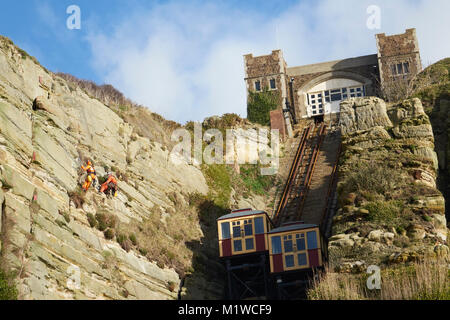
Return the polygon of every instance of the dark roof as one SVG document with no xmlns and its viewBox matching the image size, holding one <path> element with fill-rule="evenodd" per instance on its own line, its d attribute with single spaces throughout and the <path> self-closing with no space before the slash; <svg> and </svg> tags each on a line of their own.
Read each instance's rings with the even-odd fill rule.
<svg viewBox="0 0 450 320">
<path fill-rule="evenodd" d="M 245 210 L 247 211 L 233 212 L 231 213 L 220 217 L 216 220 L 218 221 L 233 218 L 241 217 L 259 214 L 268 214 L 264 211 L 258 210 Z"/>
<path fill-rule="evenodd" d="M 291 224 L 273 229 L 267 233 L 271 234 L 278 233 L 289 231 L 299 230 L 313 228 L 319 227 L 318 226 L 314 224 L 309 224 L 299 223 L 297 224 Z"/>
</svg>

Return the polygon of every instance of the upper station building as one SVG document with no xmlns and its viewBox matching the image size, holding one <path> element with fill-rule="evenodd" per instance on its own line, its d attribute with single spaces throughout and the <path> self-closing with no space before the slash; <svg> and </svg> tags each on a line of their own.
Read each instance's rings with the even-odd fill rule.
<svg viewBox="0 0 450 320">
<path fill-rule="evenodd" d="M 378 95 L 379 89 L 393 81 L 408 80 L 422 70 L 418 43 L 415 29 L 407 29 L 405 33 L 389 36 L 382 34 L 376 34 L 377 54 L 293 67 L 288 67 L 281 50 L 275 50 L 269 55 L 255 57 L 251 54 L 244 55 L 245 77 L 247 91 L 261 91 L 265 89 L 279 91 L 280 101 L 278 110 L 271 113 L 271 125 L 284 131 L 291 120 L 297 121 L 303 118 L 309 118 L 316 117 L 332 119 L 337 118 L 340 111 L 340 102 L 346 99 L 371 95 Z M 291 106 L 291 113 L 286 112 L 286 106 Z"/>
</svg>

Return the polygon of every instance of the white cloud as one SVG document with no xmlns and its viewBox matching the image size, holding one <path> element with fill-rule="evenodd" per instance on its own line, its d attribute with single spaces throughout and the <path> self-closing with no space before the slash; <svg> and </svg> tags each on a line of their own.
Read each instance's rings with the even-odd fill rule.
<svg viewBox="0 0 450 320">
<path fill-rule="evenodd" d="M 88 39 L 91 45 L 95 66 L 106 82 L 111 83 L 133 100 L 144 105 L 167 118 L 182 122 L 190 120 L 201 120 L 205 117 L 232 111 L 246 117 L 246 99 L 243 64 L 243 55 L 250 52 L 255 55 L 268 54 L 274 49 L 282 49 L 289 66 L 298 65 L 368 54 L 376 53 L 375 34 L 384 32 L 388 34 L 401 33 L 407 28 L 416 27 L 424 65 L 450 55 L 450 44 L 442 39 L 442 33 L 438 30 L 450 30 L 450 23 L 445 15 L 450 11 L 450 1 L 436 1 L 431 5 L 425 1 L 363 1 L 353 0 L 345 1 L 323 0 L 317 2 L 301 2 L 288 8 L 277 16 L 251 11 L 243 11 L 221 4 L 198 4 L 192 5 L 174 2 L 158 5 L 147 11 L 141 9 L 126 16 L 111 33 L 91 33 Z M 371 3 L 381 7 L 381 30 L 369 30 L 366 26 L 367 15 L 366 9 Z"/>
</svg>

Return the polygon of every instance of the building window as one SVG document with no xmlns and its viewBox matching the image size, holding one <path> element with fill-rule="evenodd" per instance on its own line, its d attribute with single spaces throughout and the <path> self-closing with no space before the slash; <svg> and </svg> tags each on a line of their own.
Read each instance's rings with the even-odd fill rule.
<svg viewBox="0 0 450 320">
<path fill-rule="evenodd" d="M 342 97 L 340 93 L 334 93 L 336 94 L 331 94 L 331 101 L 338 101 L 342 100 Z"/>
<path fill-rule="evenodd" d="M 392 64 L 391 66 L 391 70 L 392 76 L 405 75 L 409 74 L 410 70 L 409 69 L 409 62 L 399 62 L 401 63 Z"/>
<path fill-rule="evenodd" d="M 403 69 L 405 74 L 408 74 L 409 72 L 409 62 L 404 62 L 403 65 Z"/>
<path fill-rule="evenodd" d="M 307 98 L 310 109 L 310 114 L 314 116 L 324 114 L 324 103 L 336 103 L 343 100 L 347 99 L 350 97 L 361 97 L 365 96 L 364 86 L 359 86 L 357 87 L 348 87 L 340 88 L 325 90 L 321 92 L 308 93 Z"/>
<path fill-rule="evenodd" d="M 397 74 L 396 69 L 396 65 L 391 65 L 391 73 L 392 75 L 396 75 Z"/>
<path fill-rule="evenodd" d="M 403 75 L 403 65 L 404 64 L 401 63 L 397 64 L 397 74 L 401 75 L 402 73 Z"/>
<path fill-rule="evenodd" d="M 255 81 L 255 90 L 259 92 L 260 90 L 261 92 L 261 82 L 258 80 L 259 81 Z"/>
<path fill-rule="evenodd" d="M 325 100 L 326 102 L 330 102 L 330 95 L 329 97 L 330 93 L 328 89 L 326 92 L 325 90 Z"/>
<path fill-rule="evenodd" d="M 275 79 L 270 79 L 270 88 L 272 89 L 276 89 L 276 84 Z"/>
</svg>

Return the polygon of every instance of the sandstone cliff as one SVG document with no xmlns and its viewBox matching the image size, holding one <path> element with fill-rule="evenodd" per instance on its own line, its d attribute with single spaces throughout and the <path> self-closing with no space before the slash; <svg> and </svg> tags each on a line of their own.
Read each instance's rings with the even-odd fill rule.
<svg viewBox="0 0 450 320">
<path fill-rule="evenodd" d="M 153 233 L 164 233 L 165 224 L 170 226 L 172 216 L 176 214 L 175 205 L 168 195 L 177 194 L 182 202 L 189 193 L 207 194 L 209 188 L 199 168 L 183 164 L 173 165 L 168 160 L 169 151 L 159 143 L 137 135 L 131 126 L 109 108 L 77 88 L 72 88 L 63 80 L 49 73 L 5 39 L 0 39 L 0 178 L 2 264 L 17 274 L 20 297 L 40 299 L 103 298 L 174 299 L 181 279 L 174 269 L 151 261 L 137 250 L 124 251 L 117 242 L 105 239 L 102 232 L 90 226 L 87 214 L 95 214 L 100 211 L 114 214 L 118 219 L 117 224 L 142 223 L 151 217 L 161 223 Z M 79 167 L 86 156 L 94 161 L 99 176 L 103 176 L 108 169 L 120 172 L 127 178 L 119 181 L 120 194 L 117 199 L 109 199 L 92 191 L 88 192 L 81 204 L 73 196 L 78 191 Z M 191 238 L 199 240 L 203 234 L 197 222 L 186 222 L 186 227 L 192 227 Z M 70 288 L 70 277 L 78 272 L 80 276 L 79 288 Z M 178 247 L 169 243 L 168 248 Z M 169 238 L 168 243 L 177 242 Z M 185 220 L 192 218 L 187 214 Z"/>
<path fill-rule="evenodd" d="M 343 151 L 340 159 L 338 188 L 340 203 L 340 208 L 334 218 L 333 225 L 333 235 L 329 240 L 330 258 L 333 266 L 342 271 L 363 271 L 370 264 L 386 264 L 410 261 L 427 254 L 442 256 L 448 256 L 446 217 L 445 219 L 445 199 L 436 187 L 438 159 L 434 150 L 434 138 L 431 125 L 419 99 L 415 98 L 393 105 L 387 105 L 383 100 L 373 97 L 353 99 L 341 103 L 341 129 L 343 133 Z"/>
<path fill-rule="evenodd" d="M 222 268 L 217 260 L 217 247 L 215 223 L 217 216 L 238 203 L 256 207 L 265 205 L 264 197 L 250 193 L 245 197 L 237 193 L 228 180 L 228 197 L 221 208 L 214 199 L 222 190 L 213 190 L 217 177 L 208 174 L 208 168 L 170 161 L 170 130 L 165 126 L 168 122 L 144 108 L 125 108 L 107 106 L 73 83 L 51 73 L 6 38 L 0 37 L 0 182 L 1 268 L 12 272 L 21 299 L 177 299 L 181 290 L 182 297 L 194 299 L 221 299 L 223 291 Z M 111 199 L 92 190 L 85 194 L 80 189 L 81 174 L 80 167 L 87 158 L 93 160 L 99 178 L 104 179 L 108 171 L 113 171 L 119 178 L 119 196 Z"/>
</svg>

